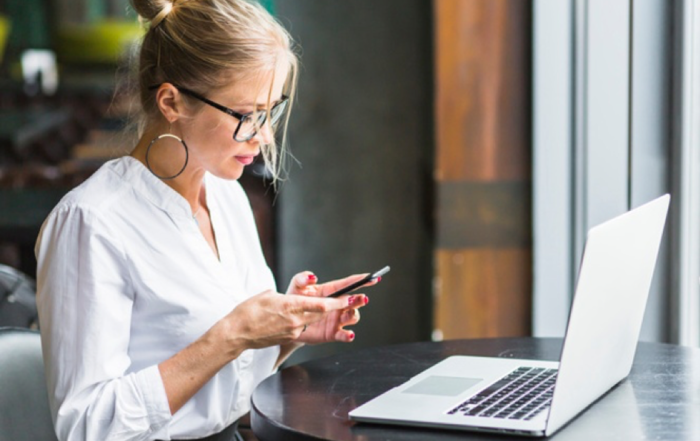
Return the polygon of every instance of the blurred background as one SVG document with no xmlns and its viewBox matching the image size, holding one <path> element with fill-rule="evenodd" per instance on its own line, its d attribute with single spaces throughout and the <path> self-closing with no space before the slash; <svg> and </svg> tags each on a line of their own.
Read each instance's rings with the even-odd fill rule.
<svg viewBox="0 0 700 441">
<path fill-rule="evenodd" d="M 561 336 L 564 332 L 587 228 L 664 193 L 672 192 L 672 210 L 641 336 L 646 340 L 699 345 L 700 213 L 700 118 L 699 78 L 700 10 L 691 0 L 401 0 L 334 2 L 323 0 L 267 0 L 262 2 L 288 29 L 301 48 L 300 89 L 289 132 L 292 156 L 288 178 L 275 193 L 256 164 L 241 179 L 253 206 L 265 253 L 282 292 L 297 271 L 312 270 L 323 281 L 392 266 L 380 284 L 365 291 L 370 296 L 353 344 L 308 347 L 296 353 L 291 363 L 340 351 L 413 341 L 506 336 Z M 102 162 L 131 151 L 128 117 L 133 99 L 114 93 L 128 67 L 124 58 L 137 44 L 142 31 L 127 0 L 0 0 L 0 263 L 34 277 L 33 245 L 42 221 L 61 196 L 88 177 Z"/>
</svg>

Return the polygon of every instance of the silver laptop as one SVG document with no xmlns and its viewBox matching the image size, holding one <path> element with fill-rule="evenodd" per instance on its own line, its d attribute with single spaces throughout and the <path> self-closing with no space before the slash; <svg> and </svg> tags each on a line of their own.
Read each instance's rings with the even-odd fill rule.
<svg viewBox="0 0 700 441">
<path fill-rule="evenodd" d="M 379 396 L 350 412 L 349 416 L 353 421 L 508 433 L 530 436 L 550 436 L 628 375 L 633 361 L 669 204 L 670 195 L 665 195 L 589 230 L 582 260 L 560 361 L 556 362 L 533 360 L 459 356 L 449 357 L 395 388 Z"/>
</svg>

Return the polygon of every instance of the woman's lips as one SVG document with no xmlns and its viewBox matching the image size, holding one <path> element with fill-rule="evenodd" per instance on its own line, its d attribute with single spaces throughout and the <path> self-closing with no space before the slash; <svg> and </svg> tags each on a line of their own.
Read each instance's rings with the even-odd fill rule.
<svg viewBox="0 0 700 441">
<path fill-rule="evenodd" d="M 235 156 L 236 160 L 245 166 L 249 165 L 254 162 L 255 158 L 258 155 L 244 155 L 240 156 Z"/>
</svg>

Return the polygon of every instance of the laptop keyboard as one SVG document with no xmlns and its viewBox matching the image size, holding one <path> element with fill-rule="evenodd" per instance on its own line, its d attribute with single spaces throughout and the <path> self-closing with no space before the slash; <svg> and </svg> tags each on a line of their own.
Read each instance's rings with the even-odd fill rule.
<svg viewBox="0 0 700 441">
<path fill-rule="evenodd" d="M 557 369 L 519 367 L 474 396 L 449 411 L 448 414 L 461 414 L 467 416 L 487 417 L 520 420 L 529 420 L 550 406 L 557 374 Z"/>
</svg>

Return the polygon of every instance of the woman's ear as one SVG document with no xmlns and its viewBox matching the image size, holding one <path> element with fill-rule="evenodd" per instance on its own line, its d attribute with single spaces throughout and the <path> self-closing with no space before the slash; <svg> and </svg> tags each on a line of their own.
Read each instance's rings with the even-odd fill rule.
<svg viewBox="0 0 700 441">
<path fill-rule="evenodd" d="M 156 93 L 156 103 L 161 113 L 168 122 L 171 123 L 184 116 L 183 112 L 184 108 L 184 104 L 182 98 L 182 96 L 176 87 L 169 83 L 161 84 Z"/>
</svg>

